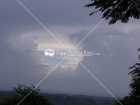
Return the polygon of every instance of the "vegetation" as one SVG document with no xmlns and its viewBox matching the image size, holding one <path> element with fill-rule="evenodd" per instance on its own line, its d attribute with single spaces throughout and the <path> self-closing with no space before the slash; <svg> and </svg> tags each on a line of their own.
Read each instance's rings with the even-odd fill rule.
<svg viewBox="0 0 140 105">
<path fill-rule="evenodd" d="M 108 97 L 90 96 L 78 95 L 74 95 L 58 94 L 53 94 L 43 93 L 41 94 L 45 96 L 43 97 L 47 97 L 48 100 L 55 105 L 114 105 L 115 103 L 115 99 Z M 4 101 L 2 100 L 7 97 L 14 95 L 13 94 L 15 93 L 12 91 L 13 92 L 9 91 L 1 91 L 0 98 L 0 100 Z M 34 104 L 35 105 L 42 105 L 40 104 L 36 104 L 38 103 Z M 43 105 L 47 105 L 49 104 L 45 104 Z M 1 104 L 4 105 L 6 104 Z M 29 104 L 24 104 L 27 105 Z M 10 103 L 9 105 L 11 105 Z M 17 105 L 16 103 L 15 105 Z M 21 105 L 23 105 L 22 103 Z"/>
<path fill-rule="evenodd" d="M 84 6 L 87 7 L 95 7 L 96 11 L 95 11 L 89 14 L 91 15 L 95 13 L 100 11 L 101 13 L 102 11 L 103 16 L 102 14 L 102 18 L 105 18 L 106 20 L 110 20 L 109 23 L 109 24 L 113 24 L 117 22 L 118 21 L 122 21 L 120 22 L 126 23 L 130 20 L 128 19 L 131 18 L 140 19 L 140 0 L 90 0 L 93 2 Z"/>
<path fill-rule="evenodd" d="M 140 0 L 90 0 L 93 2 L 84 6 L 87 7 L 95 7 L 95 9 L 99 9 L 89 14 L 91 15 L 97 12 L 102 12 L 102 18 L 106 18 L 104 19 L 109 20 L 109 24 L 113 24 L 120 20 L 122 23 L 126 23 L 128 22 L 130 18 L 139 19 L 140 19 Z M 130 86 L 131 90 L 128 96 L 124 97 L 121 101 L 122 104 L 125 105 L 140 105 L 140 63 L 137 63 L 128 69 L 134 69 L 128 74 L 132 76 L 132 80 Z M 116 105 L 120 105 L 117 101 L 116 104 Z M 140 51 L 140 48 L 137 50 Z M 140 61 L 140 57 L 139 55 L 139 59 Z"/>
<path fill-rule="evenodd" d="M 0 104 L 1 105 L 18 105 L 18 104 L 28 93 L 32 91 L 32 93 L 21 102 L 20 105 L 53 105 L 53 104 L 49 102 L 47 98 L 43 95 L 39 93 L 40 91 L 40 89 L 38 88 L 34 89 L 35 87 L 33 85 L 29 86 L 21 85 L 19 84 L 17 88 L 15 86 L 13 89 L 14 92 L 13 93 L 10 97 L 9 94 L 8 95 L 9 97 L 3 98 L 5 99 L 1 101 Z M 1 94 L 2 96 L 2 93 Z"/>
<path fill-rule="evenodd" d="M 114 105 L 115 101 L 116 100 L 109 97 L 104 97 L 90 96 L 76 95 L 69 95 L 55 94 L 47 94 L 48 99 L 53 103 L 55 104 L 53 105 Z"/>
<path fill-rule="evenodd" d="M 134 69 L 129 73 L 132 77 L 132 81 L 130 85 L 131 90 L 129 94 L 129 96 L 123 97 L 125 98 L 121 100 L 122 104 L 125 105 L 140 105 L 140 63 L 136 63 L 131 67 L 128 69 Z M 119 105 L 119 103 L 116 103 L 116 105 Z M 140 61 L 140 57 L 139 55 L 139 59 Z"/>
</svg>

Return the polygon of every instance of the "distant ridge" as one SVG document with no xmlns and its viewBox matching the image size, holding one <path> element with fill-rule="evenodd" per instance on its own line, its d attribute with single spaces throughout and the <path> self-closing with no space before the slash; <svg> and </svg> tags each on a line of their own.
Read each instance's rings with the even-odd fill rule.
<svg viewBox="0 0 140 105">
<path fill-rule="evenodd" d="M 53 103 L 55 104 L 53 105 L 114 105 L 115 103 L 115 99 L 114 99 L 111 97 L 107 97 L 101 96 L 103 97 L 97 96 L 90 96 L 84 95 L 68 94 L 64 94 L 52 93 L 54 94 L 46 93 L 41 93 L 44 94 L 46 97 L 47 95 L 48 100 Z M 12 91 L 6 91 L 0 90 L 0 100 L 2 100 L 7 97 L 11 96 L 14 92 Z"/>
</svg>

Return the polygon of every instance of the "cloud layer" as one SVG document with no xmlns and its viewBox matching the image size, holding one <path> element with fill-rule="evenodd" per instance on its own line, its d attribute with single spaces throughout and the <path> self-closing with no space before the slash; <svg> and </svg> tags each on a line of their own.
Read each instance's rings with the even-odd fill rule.
<svg viewBox="0 0 140 105">
<path fill-rule="evenodd" d="M 46 48 L 51 47 L 58 49 L 64 49 L 24 8 L 16 1 L 12 1 L 2 0 L 0 6 L 0 23 L 0 33 L 1 31 L 0 38 L 0 79 L 1 89 L 10 89 L 18 84 L 18 83 L 30 85 L 31 84 L 36 84 L 53 68 L 43 64 L 45 59 L 48 63 L 50 59 L 46 58 L 41 58 L 44 56 L 39 55 L 38 51 Z M 138 54 L 137 50 L 140 44 L 139 39 L 139 30 L 140 26 L 136 20 L 130 19 L 129 23 L 125 24 L 117 23 L 114 25 L 109 26 L 106 20 L 100 25 L 80 44 L 76 50 L 80 48 L 83 50 L 91 51 L 96 53 L 97 52 L 101 54 L 100 56 L 87 57 L 83 57 L 81 63 L 97 77 L 114 95 L 118 96 L 122 96 L 127 95 L 129 89 L 129 85 L 131 78 L 128 74 L 129 71 L 128 68 L 138 61 Z M 74 45 L 78 44 L 88 33 L 100 20 L 101 14 L 99 13 L 91 17 L 87 15 L 94 9 L 87 9 L 82 7 L 89 2 L 83 0 L 73 1 L 75 0 L 67 1 L 63 0 L 57 1 L 50 1 L 42 0 L 41 2 L 36 0 L 37 1 L 20 0 L 42 23 L 66 46 L 65 50 L 69 49 L 74 48 Z M 40 86 L 42 90 L 49 92 L 55 92 L 72 93 L 79 94 L 102 95 L 110 95 L 80 64 L 75 62 L 74 58 L 68 58 L 64 63 L 54 70 L 50 76 L 44 80 Z M 77 67 L 74 71 L 72 67 L 63 67 L 65 63 L 69 64 L 73 62 Z M 58 58 L 54 64 L 59 63 Z"/>
</svg>

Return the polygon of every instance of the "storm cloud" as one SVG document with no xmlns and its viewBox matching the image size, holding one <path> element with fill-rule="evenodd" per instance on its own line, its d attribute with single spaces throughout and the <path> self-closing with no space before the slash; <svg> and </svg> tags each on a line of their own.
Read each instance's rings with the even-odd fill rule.
<svg viewBox="0 0 140 105">
<path fill-rule="evenodd" d="M 91 1 L 77 0 L 78 1 L 73 0 L 69 1 L 61 0 L 58 1 L 44 0 L 39 1 L 35 0 L 20 0 L 27 9 L 45 26 L 53 33 L 56 38 L 62 42 L 66 47 L 64 48 L 31 16 L 17 1 L 16 1 L 1 0 L 0 7 L 0 38 L 0 77 L 1 89 L 10 89 L 15 86 L 19 83 L 28 85 L 32 84 L 36 85 L 53 67 L 48 66 L 50 59 L 38 53 L 39 51 L 43 51 L 47 48 L 53 48 L 66 50 L 71 49 L 82 40 L 101 19 L 101 13 L 98 13 L 92 16 L 87 15 L 95 9 L 93 8 L 84 8 L 84 4 L 85 5 Z M 128 94 L 129 90 L 129 83 L 131 82 L 131 78 L 128 74 L 130 70 L 127 69 L 138 61 L 138 54 L 137 50 L 140 44 L 139 39 L 139 30 L 140 26 L 137 21 L 139 20 L 130 19 L 129 23 L 123 24 L 119 22 L 113 25 L 108 25 L 108 21 L 103 21 L 76 49 L 81 51 L 85 50 L 102 54 L 98 56 L 86 57 L 81 57 L 80 62 L 90 71 L 116 96 L 124 96 Z M 54 70 L 39 86 L 43 90 L 47 92 L 73 93 L 76 94 L 101 95 L 111 95 L 73 58 L 68 58 Z M 53 61 L 50 64 L 56 65 L 62 57 L 58 57 L 60 58 Z M 65 64 L 72 64 L 76 65 L 74 70 L 71 66 L 64 67 Z"/>
</svg>

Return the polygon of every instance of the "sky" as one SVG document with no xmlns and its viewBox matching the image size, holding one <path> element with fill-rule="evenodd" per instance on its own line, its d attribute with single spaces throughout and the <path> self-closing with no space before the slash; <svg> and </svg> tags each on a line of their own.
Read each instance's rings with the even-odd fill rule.
<svg viewBox="0 0 140 105">
<path fill-rule="evenodd" d="M 91 31 L 101 20 L 102 15 L 101 13 L 97 13 L 91 16 L 88 14 L 95 10 L 92 8 L 86 8 L 83 6 L 91 2 L 90 0 L 86 1 L 87 0 L 56 0 L 40 0 L 42 1 L 34 0 L 20 0 L 20 4 L 17 0 L 1 0 L 0 7 L 0 66 L 0 90 L 10 90 L 15 87 L 19 84 L 31 85 L 32 84 L 36 85 L 40 83 L 39 86 L 41 90 L 49 93 L 61 93 L 80 94 L 91 95 L 108 96 L 113 97 L 108 91 L 110 91 L 114 96 L 119 97 L 126 96 L 130 90 L 129 85 L 131 82 L 131 76 L 127 74 L 131 71 L 127 69 L 138 61 L 139 52 L 137 50 L 140 44 L 139 38 L 140 28 L 139 20 L 132 19 L 126 24 L 119 22 L 113 25 L 108 25 L 108 21 L 104 20 L 95 30 Z M 50 57 L 49 56 L 45 56 L 44 52 L 46 49 L 50 49 L 62 51 L 66 51 L 70 50 L 77 51 L 87 51 L 96 53 L 100 53 L 100 55 L 86 56 L 76 56 L 76 58 L 69 56 L 62 56 L 62 55 Z M 47 75 L 49 75 L 41 83 L 39 82 Z M 88 35 L 85 39 L 81 42 L 81 40 L 87 35 Z M 64 57 L 65 59 L 60 63 L 60 62 Z M 91 32 L 89 35 L 87 34 Z M 74 46 L 79 45 L 76 47 Z"/>
</svg>

